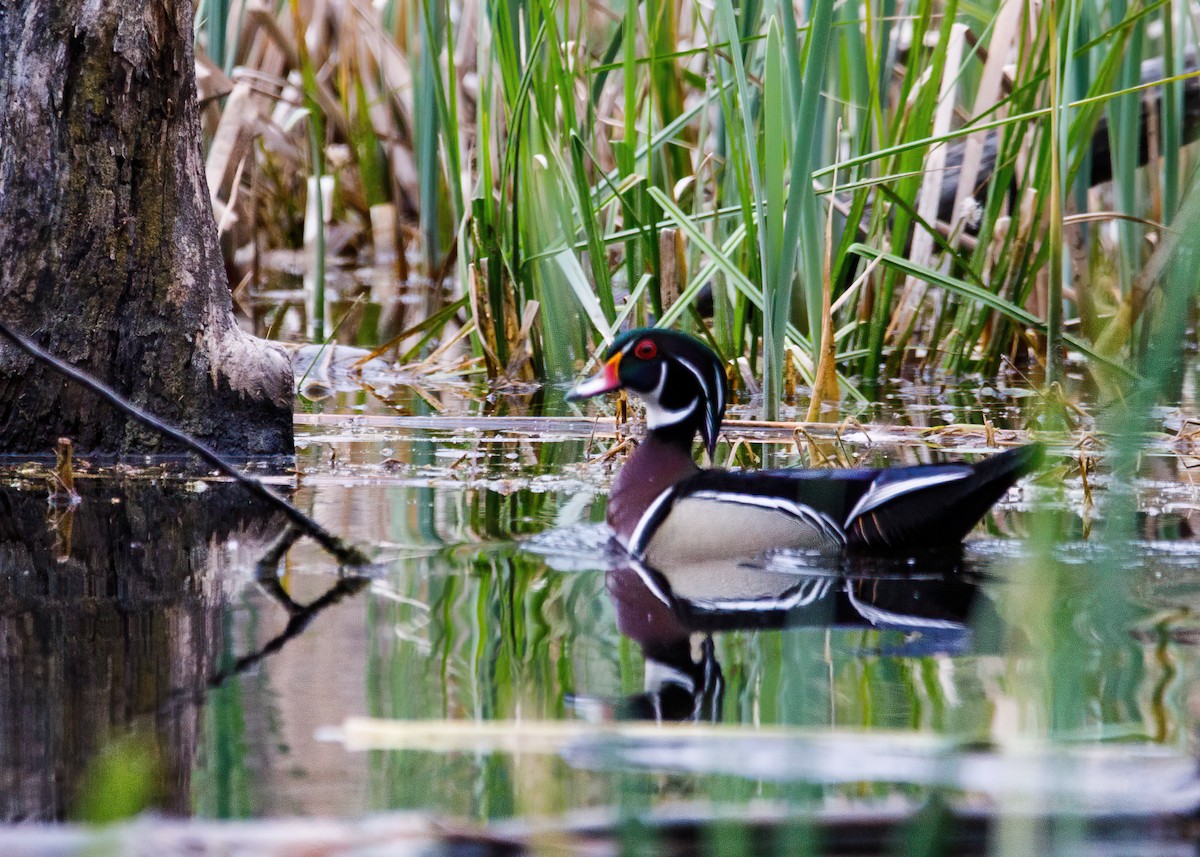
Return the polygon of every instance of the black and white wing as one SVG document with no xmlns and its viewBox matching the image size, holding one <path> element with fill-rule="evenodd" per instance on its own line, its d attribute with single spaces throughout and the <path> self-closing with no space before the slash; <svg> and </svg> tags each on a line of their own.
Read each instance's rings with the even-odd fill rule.
<svg viewBox="0 0 1200 857">
<path fill-rule="evenodd" d="M 894 551 L 920 550 L 943 545 L 957 544 L 1021 476 L 1036 468 L 1042 458 L 1042 447 L 1029 444 L 968 465 L 923 466 L 882 470 L 847 515 L 843 525 L 848 545 L 853 548 Z"/>
</svg>

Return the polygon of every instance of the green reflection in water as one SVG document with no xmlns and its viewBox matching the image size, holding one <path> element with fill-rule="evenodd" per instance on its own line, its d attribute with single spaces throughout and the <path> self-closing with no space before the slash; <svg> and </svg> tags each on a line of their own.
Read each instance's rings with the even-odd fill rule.
<svg viewBox="0 0 1200 857">
<path fill-rule="evenodd" d="M 982 583 L 988 609 L 978 622 L 976 646 L 965 652 L 910 654 L 911 634 L 860 627 L 738 631 L 717 634 L 715 648 L 726 681 L 720 719 L 731 724 L 904 730 L 945 734 L 967 743 L 1041 734 L 1056 740 L 1186 739 L 1188 719 L 1181 692 L 1194 673 L 1194 649 L 1172 640 L 1173 619 L 1145 620 L 1196 588 L 1186 580 L 1166 595 L 1141 547 L 1125 566 L 1101 553 L 1064 557 L 1061 535 L 1076 528 L 1053 496 L 1028 519 L 1035 532 L 1053 535 L 1012 571 Z M 362 530 L 356 536 L 397 545 L 396 555 L 370 591 L 353 602 L 365 643 L 361 661 L 341 662 L 339 670 L 362 672 L 362 699 L 341 699 L 338 717 L 360 714 L 403 719 L 557 719 L 574 716 L 568 696 L 612 701 L 642 692 L 645 666 L 640 646 L 619 634 L 602 572 L 559 572 L 515 543 L 524 534 L 603 516 L 603 494 L 580 501 L 578 491 L 537 490 L 520 481 L 512 492 L 496 481 L 512 471 L 513 441 L 481 437 L 449 448 L 483 453 L 471 466 L 488 483 L 430 487 L 352 484 L 315 489 L 319 508 Z M 346 766 L 365 765 L 361 810 L 425 808 L 439 815 L 478 819 L 557 814 L 577 807 L 616 806 L 624 820 L 622 836 L 631 853 L 655 842 L 638 820 L 644 811 L 695 798 L 738 807 L 758 798 L 809 808 L 901 798 L 934 800 L 925 818 L 936 817 L 940 789 L 871 781 L 836 784 L 781 783 L 759 775 L 578 769 L 555 755 L 403 751 L 346 755 Z M 275 679 L 277 666 L 268 660 L 256 677 L 236 680 L 210 697 L 203 767 L 196 777 L 197 807 L 206 816 L 261 812 L 251 762 L 243 730 L 249 708 L 275 697 L 282 719 L 305 701 Z M 560 474 L 585 456 L 586 440 L 528 445 L 520 466 L 544 474 Z M 427 439 L 399 444 L 394 456 L 411 466 L 434 467 L 456 459 Z M 799 822 L 779 838 L 795 851 L 814 834 Z M 732 823 L 713 832 L 714 842 L 740 844 Z M 365 460 L 378 451 L 364 443 L 342 461 Z M 1129 625 L 1150 628 L 1145 641 L 1130 637 Z M 1128 579 L 1111 591 L 1098 586 L 1118 574 Z M 242 683 L 260 680 L 264 689 L 247 697 Z M 319 638 L 327 633 L 319 617 L 307 633 Z M 329 573 L 308 560 L 308 573 Z"/>
<path fill-rule="evenodd" d="M 254 816 L 254 805 L 246 754 L 245 723 L 246 710 L 240 678 L 226 682 L 210 692 L 202 716 L 202 745 L 209 751 L 202 757 L 207 764 L 197 771 L 193 781 L 193 799 L 197 814 L 222 819 L 247 818 Z M 222 618 L 223 651 L 218 664 L 219 671 L 228 670 L 234 663 L 234 614 L 227 611 Z M 252 607 L 249 622 L 253 626 L 254 615 Z"/>
</svg>

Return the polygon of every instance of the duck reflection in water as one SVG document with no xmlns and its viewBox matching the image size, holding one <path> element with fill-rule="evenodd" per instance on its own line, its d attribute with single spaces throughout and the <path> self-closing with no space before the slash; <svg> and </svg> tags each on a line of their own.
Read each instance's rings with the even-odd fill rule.
<svg viewBox="0 0 1200 857">
<path fill-rule="evenodd" d="M 724 561 L 660 571 L 632 561 L 607 572 L 607 589 L 616 609 L 618 629 L 641 646 L 645 659 L 644 692 L 605 706 L 584 698 L 576 700 L 580 712 L 629 719 L 719 721 L 725 685 L 713 634 L 739 630 L 798 628 L 863 629 L 901 632 L 901 644 L 879 649 L 878 655 L 902 657 L 997 652 L 1000 644 L 982 629 L 1001 629 L 993 603 L 979 586 L 980 575 L 964 566 L 960 547 L 902 560 L 855 557 L 818 558 L 819 565 L 810 565 L 808 556 L 781 553 L 758 562 Z"/>
</svg>

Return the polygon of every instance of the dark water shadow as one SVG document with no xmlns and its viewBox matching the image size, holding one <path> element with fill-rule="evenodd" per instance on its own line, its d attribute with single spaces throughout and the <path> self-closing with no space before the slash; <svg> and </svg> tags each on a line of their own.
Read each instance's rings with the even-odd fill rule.
<svg viewBox="0 0 1200 857">
<path fill-rule="evenodd" d="M 82 502 L 70 509 L 51 509 L 45 491 L 0 488 L 0 820 L 63 820 L 78 805 L 87 768 L 100 750 L 131 732 L 148 745 L 159 769 L 153 803 L 161 812 L 190 814 L 191 780 L 199 733 L 201 705 L 209 688 L 257 662 L 301 632 L 321 609 L 361 587 L 352 580 L 338 581 L 327 595 L 306 606 L 283 601 L 292 619 L 284 632 L 222 673 L 216 670 L 222 651 L 226 593 L 239 587 L 247 569 L 260 568 L 259 580 L 278 588 L 273 565 L 291 543 L 283 516 L 250 500 L 238 485 L 207 482 L 202 492 L 180 481 L 89 479 L 75 483 Z"/>
</svg>

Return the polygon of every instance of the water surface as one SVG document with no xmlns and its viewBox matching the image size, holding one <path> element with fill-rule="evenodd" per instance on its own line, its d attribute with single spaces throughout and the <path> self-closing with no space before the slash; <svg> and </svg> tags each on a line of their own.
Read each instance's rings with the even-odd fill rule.
<svg viewBox="0 0 1200 857">
<path fill-rule="evenodd" d="M 1134 526 L 1120 542 L 1097 536 L 1106 476 L 1080 477 L 1074 452 L 1007 497 L 958 554 L 867 566 L 798 555 L 670 578 L 620 562 L 603 551 L 605 493 L 621 457 L 603 458 L 623 437 L 608 418 L 532 420 L 547 402 L 518 395 L 472 405 L 459 391 L 398 391 L 382 399 L 364 393 L 313 405 L 298 417 L 296 471 L 292 499 L 330 529 L 370 549 L 376 564 L 350 576 L 309 540 L 293 545 L 274 574 L 255 566 L 285 525 L 228 486 L 159 474 L 83 479 L 83 502 L 70 522 L 47 510 L 41 476 L 11 472 L 3 492 L 3 720 L 6 821 L 54 820 L 75 812 L 94 779 L 95 759 L 130 729 L 152 746 L 159 774 L 155 804 L 170 813 L 220 819 L 409 810 L 481 822 L 619 805 L 633 812 L 685 806 L 915 807 L 934 793 L 965 807 L 1072 806 L 1089 811 L 1166 809 L 1193 799 L 1190 764 L 1195 734 L 1200 548 L 1194 540 L 1195 491 L 1186 458 L 1150 455 L 1137 486 Z M 717 459 L 754 467 L 825 463 L 901 464 L 986 452 L 984 430 L 945 431 L 991 409 L 994 425 L 1021 427 L 1026 395 L 973 407 L 935 401 L 928 412 L 957 451 L 942 451 L 920 432 L 920 410 L 881 425 L 846 427 L 841 440 L 815 444 L 770 432 L 721 446 Z M 717 733 L 581 735 L 516 753 L 468 730 L 449 747 L 357 751 L 341 741 L 348 718 L 462 722 L 693 722 L 731 727 Z"/>
</svg>

